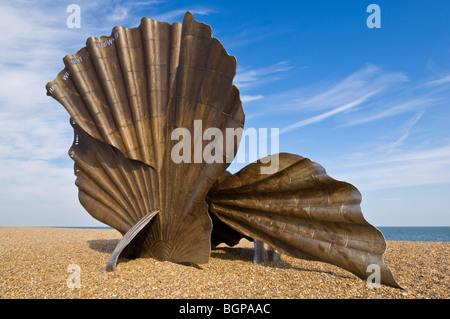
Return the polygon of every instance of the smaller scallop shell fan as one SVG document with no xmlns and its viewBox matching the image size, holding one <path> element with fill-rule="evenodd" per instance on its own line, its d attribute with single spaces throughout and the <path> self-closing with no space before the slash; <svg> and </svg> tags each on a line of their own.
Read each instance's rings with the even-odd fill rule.
<svg viewBox="0 0 450 319">
<path fill-rule="evenodd" d="M 115 27 L 109 37 L 89 38 L 81 50 L 64 58 L 65 67 L 47 87 L 47 93 L 64 106 L 70 115 L 75 138 L 68 155 L 73 159 L 80 204 L 96 219 L 116 229 L 123 235 L 105 269 L 114 271 L 119 256 L 149 257 L 176 262 L 206 263 L 209 259 L 211 247 L 223 242 L 233 246 L 243 237 L 261 240 L 281 252 L 295 257 L 326 262 L 342 267 L 362 278 L 367 278 L 368 265 L 377 264 L 381 271 L 381 283 L 399 287 L 383 260 L 386 245 L 383 235 L 364 219 L 360 207 L 361 195 L 353 185 L 331 179 L 320 165 L 300 156 L 284 153 L 272 155 L 267 159 L 279 161 L 278 170 L 272 174 L 261 174 L 262 161 L 251 164 L 234 175 L 225 171 L 236 154 L 239 137 L 217 142 L 225 152 L 214 155 L 214 161 L 198 160 L 195 150 L 207 148 L 210 141 L 195 138 L 184 143 L 191 146 L 186 156 L 194 160 L 177 163 L 171 159 L 173 150 L 179 141 L 172 138 L 175 128 L 210 136 L 211 130 L 243 130 L 245 117 L 238 90 L 233 84 L 236 68 L 236 59 L 228 54 L 219 41 L 213 37 L 210 26 L 196 21 L 191 13 L 187 12 L 182 23 L 171 24 L 143 18 L 138 28 Z"/>
</svg>

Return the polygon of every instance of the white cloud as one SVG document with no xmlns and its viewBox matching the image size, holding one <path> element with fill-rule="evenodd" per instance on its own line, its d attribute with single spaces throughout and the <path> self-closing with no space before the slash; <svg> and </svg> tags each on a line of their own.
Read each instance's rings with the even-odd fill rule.
<svg viewBox="0 0 450 319">
<path fill-rule="evenodd" d="M 116 6 L 113 12 L 107 17 L 108 21 L 115 22 L 120 22 L 124 20 L 128 17 L 128 12 L 130 11 L 126 8 L 122 6 Z"/>
<path fill-rule="evenodd" d="M 425 111 L 421 111 L 423 112 L 418 113 L 411 118 L 406 128 L 401 136 L 395 141 L 388 146 L 389 150 L 389 153 L 393 152 L 395 149 L 407 139 L 413 126 L 418 122 L 423 115 Z"/>
<path fill-rule="evenodd" d="M 450 75 L 448 75 L 446 76 L 436 80 L 430 81 L 427 84 L 430 86 L 436 86 L 445 84 L 450 83 Z"/>
<path fill-rule="evenodd" d="M 431 98 L 418 97 L 406 102 L 401 103 L 391 107 L 386 108 L 381 110 L 377 109 L 374 109 L 372 114 L 362 114 L 357 117 L 353 119 L 348 120 L 342 125 L 349 126 L 366 123 L 385 118 L 408 112 L 419 109 L 425 109 L 432 102 L 436 100 Z"/>
<path fill-rule="evenodd" d="M 292 131 L 296 129 L 304 126 L 322 121 L 330 117 L 335 115 L 349 110 L 365 102 L 371 96 L 376 93 L 375 92 L 371 94 L 370 93 L 356 100 L 342 106 L 337 107 L 331 110 L 326 112 L 295 123 L 288 126 L 280 130 L 280 134 Z"/>
<path fill-rule="evenodd" d="M 449 159 L 424 162 L 409 162 L 393 165 L 370 167 L 363 170 L 347 172 L 335 175 L 343 177 L 341 178 L 349 181 L 362 190 L 384 189 L 425 185 L 431 185 L 446 184 L 450 183 L 450 161 Z"/>
<path fill-rule="evenodd" d="M 378 189 L 385 189 L 425 185 L 450 184 L 450 144 L 438 147 L 416 150 L 408 150 L 400 152 L 390 153 L 386 153 L 368 152 L 364 154 L 357 154 L 354 156 L 348 156 L 349 160 L 341 162 L 342 164 L 335 168 L 334 178 L 348 181 L 363 191 Z"/>
<path fill-rule="evenodd" d="M 407 81 L 407 77 L 403 74 L 399 72 L 385 72 L 375 66 L 369 64 L 342 80 L 330 88 L 324 90 L 308 98 L 297 101 L 297 105 L 290 104 L 294 109 L 306 111 L 317 110 L 329 110 L 318 115 L 315 115 L 287 126 L 279 131 L 285 133 L 307 125 L 319 122 L 338 114 L 349 111 L 367 102 L 375 96 L 390 89 L 393 85 Z"/>
<path fill-rule="evenodd" d="M 261 94 L 257 95 L 242 95 L 241 97 L 241 101 L 244 102 L 249 102 L 259 100 L 263 98 L 263 95 L 259 95 Z"/>
<path fill-rule="evenodd" d="M 398 163 L 426 161 L 438 161 L 445 160 L 450 162 L 450 145 L 443 146 L 429 149 L 416 150 L 404 152 L 400 154 L 390 154 L 387 156 L 382 155 L 377 157 L 372 154 L 368 154 L 369 160 L 361 160 L 357 162 L 352 163 L 352 166 L 362 166 L 377 165 L 389 163 Z"/>
<path fill-rule="evenodd" d="M 402 150 L 394 150 L 391 152 L 385 152 L 384 148 L 369 150 L 355 154 L 350 154 L 334 159 L 333 174 L 334 178 L 347 181 L 353 184 L 362 191 L 387 189 L 416 186 L 431 185 L 450 184 L 450 144 L 426 148 L 416 148 L 408 147 Z M 420 112 L 410 120 L 410 125 L 409 129 L 415 125 L 422 115 Z M 403 141 L 405 135 L 396 141 Z"/>
<path fill-rule="evenodd" d="M 283 61 L 266 67 L 255 69 L 245 70 L 238 66 L 238 70 L 234 79 L 234 84 L 240 89 L 247 89 L 251 87 L 255 87 L 278 79 L 281 73 L 291 70 L 293 67 L 288 64 L 288 61 Z"/>
<path fill-rule="evenodd" d="M 174 10 L 152 16 L 151 18 L 155 20 L 169 22 L 169 23 L 173 22 L 178 18 L 183 17 L 187 11 L 189 11 L 195 15 L 208 15 L 212 13 L 216 13 L 217 11 L 213 9 L 209 8 L 191 8 L 187 9 L 182 9 Z"/>
<path fill-rule="evenodd" d="M 368 63 L 367 65 L 348 76 L 330 88 L 324 90 L 322 86 L 316 89 L 316 94 L 311 97 L 305 99 L 299 103 L 299 107 L 303 109 L 325 109 L 347 104 L 364 96 L 373 95 L 391 88 L 394 85 L 408 81 L 407 76 L 400 72 L 388 72 L 384 71 L 378 67 Z"/>
</svg>

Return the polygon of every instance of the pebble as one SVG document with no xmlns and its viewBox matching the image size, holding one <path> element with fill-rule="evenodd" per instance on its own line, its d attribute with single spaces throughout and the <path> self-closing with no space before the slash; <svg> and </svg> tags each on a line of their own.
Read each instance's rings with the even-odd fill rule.
<svg viewBox="0 0 450 319">
<path fill-rule="evenodd" d="M 365 282 L 347 271 L 325 263 L 301 260 L 283 254 L 280 261 L 253 264 L 253 244 L 244 239 L 235 247 L 220 246 L 212 252 L 208 263 L 196 265 L 157 261 L 151 258 L 140 258 L 132 260 L 120 259 L 115 271 L 111 274 L 101 271 L 108 261 L 115 246 L 121 237 L 120 233 L 112 229 L 81 229 L 22 227 L 0 227 L 0 298 L 5 299 L 35 298 L 46 299 L 104 298 L 108 299 L 175 298 L 289 299 L 347 299 L 352 298 L 375 299 L 423 299 L 427 298 L 446 299 L 450 297 L 449 266 L 450 242 L 412 242 L 388 241 L 388 248 L 384 258 L 397 280 L 406 290 L 398 289 L 383 285 L 378 288 L 369 288 Z M 77 273 L 68 265 L 77 265 L 79 270 L 79 286 L 75 285 Z"/>
</svg>

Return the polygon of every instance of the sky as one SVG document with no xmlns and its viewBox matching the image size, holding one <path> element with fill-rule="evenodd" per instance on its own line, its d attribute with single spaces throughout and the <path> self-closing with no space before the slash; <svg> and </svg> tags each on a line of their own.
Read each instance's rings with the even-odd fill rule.
<svg viewBox="0 0 450 319">
<path fill-rule="evenodd" d="M 109 35 L 114 26 L 137 27 L 143 17 L 169 22 L 182 22 L 185 11 L 191 11 L 196 19 L 212 26 L 213 34 L 237 60 L 237 73 L 233 83 L 239 88 L 246 117 L 245 128 L 277 128 L 279 134 L 272 136 L 271 144 L 277 138 L 279 151 L 301 155 L 321 164 L 332 178 L 353 183 L 362 194 L 362 211 L 367 221 L 376 226 L 450 226 L 450 23 L 450 0 L 390 1 L 375 0 L 315 1 L 173 1 L 169 0 L 111 1 L 102 0 L 60 1 L 3 0 L 0 4 L 0 29 L 3 30 L 0 43 L 0 226 L 106 226 L 90 216 L 79 203 L 72 161 L 67 153 L 73 142 L 73 133 L 66 110 L 57 102 L 46 95 L 45 85 L 64 68 L 62 59 L 67 54 L 74 54 L 85 45 L 87 37 Z M 80 6 L 80 27 L 70 28 L 66 20 L 74 12 L 66 10 L 72 3 Z M 370 3 L 379 5 L 380 28 L 369 28 L 372 11 L 366 12 Z M 228 169 L 236 173 L 244 164 L 232 163 Z"/>
</svg>

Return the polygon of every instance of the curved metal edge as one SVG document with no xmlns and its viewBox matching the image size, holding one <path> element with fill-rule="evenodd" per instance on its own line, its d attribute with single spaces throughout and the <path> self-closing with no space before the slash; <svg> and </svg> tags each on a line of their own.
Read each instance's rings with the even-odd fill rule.
<svg viewBox="0 0 450 319">
<path fill-rule="evenodd" d="M 120 254 L 123 250 L 133 239 L 160 211 L 156 210 L 151 212 L 143 217 L 133 226 L 129 229 L 123 237 L 118 243 L 113 252 L 106 266 L 100 270 L 109 272 L 114 271 L 116 267 L 118 258 Z"/>
</svg>

